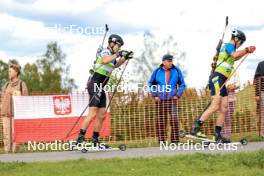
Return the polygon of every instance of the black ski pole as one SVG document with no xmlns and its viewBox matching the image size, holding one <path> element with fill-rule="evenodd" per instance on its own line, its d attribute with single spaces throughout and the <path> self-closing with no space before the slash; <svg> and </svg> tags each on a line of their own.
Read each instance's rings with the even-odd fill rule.
<svg viewBox="0 0 264 176">
<path fill-rule="evenodd" d="M 213 58 L 213 63 L 211 65 L 211 69 L 212 67 L 209 78 L 210 80 L 210 77 L 214 72 L 217 66 L 217 62 L 221 47 L 222 46 L 225 34 L 226 31 L 229 23 L 229 19 L 228 16 L 226 16 L 225 21 L 225 26 L 222 36 L 217 45 L 216 49 L 216 53 Z M 200 114 L 199 117 L 202 115 L 211 104 L 211 100 Z M 209 86 L 209 83 L 207 83 L 206 88 L 206 90 Z"/>
<path fill-rule="evenodd" d="M 238 69 L 240 66 L 245 60 L 247 58 L 249 54 L 246 54 L 239 64 L 238 65 L 234 70 L 228 77 L 222 86 L 220 87 L 219 92 L 220 94 L 220 92 L 224 86 L 225 86 L 228 81 L 234 74 Z M 207 109 L 211 104 L 212 102 L 212 100 L 210 100 L 206 107 L 204 109 L 200 114 L 199 117 L 203 116 L 202 115 Z"/>
<path fill-rule="evenodd" d="M 68 138 L 70 134 L 79 122 L 82 116 L 85 112 L 89 106 L 90 103 L 98 92 L 96 92 L 96 94 L 91 98 L 89 102 L 85 108 L 82 112 L 81 114 L 72 127 L 69 131 L 66 136 L 66 138 Z M 117 87 L 120 83 L 122 78 L 128 64 L 129 60 L 126 62 L 126 63 L 125 67 L 121 74 L 120 79 L 118 80 Z M 110 99 L 107 107 L 105 111 L 107 112 L 108 108 L 109 108 L 113 98 L 117 90 L 116 87 L 113 93 L 113 94 Z M 105 83 L 105 80 L 104 81 Z"/>
<path fill-rule="evenodd" d="M 118 81 L 114 91 L 111 97 L 107 106 L 106 111 L 106 113 L 111 104 L 112 100 L 114 96 L 117 91 L 117 87 L 120 83 L 124 73 L 128 64 L 129 61 L 129 59 L 126 63 L 125 67 L 121 74 L 120 79 Z"/>
<path fill-rule="evenodd" d="M 229 21 L 228 20 L 228 16 L 226 16 L 225 23 L 225 27 L 223 32 L 222 37 L 219 41 L 216 48 L 216 53 L 213 58 L 213 63 L 211 65 L 212 69 L 210 75 L 214 73 L 216 67 L 217 67 L 216 63 L 217 64 L 218 57 L 220 52 L 221 46 L 222 46 L 225 34 L 226 31 L 228 26 Z"/>
<path fill-rule="evenodd" d="M 90 100 L 86 107 L 85 108 L 82 112 L 81 114 L 72 127 L 69 131 L 66 136 L 66 138 L 69 137 L 70 134 L 75 127 L 78 123 L 81 118 L 89 106 L 90 102 L 92 101 L 96 94 L 90 99 Z M 97 60 L 97 56 L 100 51 L 102 50 L 106 36 L 109 30 L 109 28 L 107 24 L 105 24 L 105 31 L 103 39 L 101 44 L 97 50 L 96 55 L 96 60 L 94 61 L 94 65 L 95 65 Z M 94 73 L 94 67 L 93 65 L 93 69 L 89 69 L 91 70 L 89 71 L 91 75 L 91 77 L 90 75 L 91 78 Z M 103 83 L 107 80 L 106 78 Z M 88 83 L 89 81 L 91 79 L 88 79 Z"/>
<path fill-rule="evenodd" d="M 94 73 L 95 65 L 97 61 L 98 57 L 98 54 L 102 51 L 105 39 L 107 34 L 109 30 L 109 28 L 107 24 L 105 24 L 105 31 L 103 39 L 101 44 L 98 48 L 96 54 L 96 59 L 95 59 L 93 64 L 93 68 L 89 70 L 90 74 L 93 75 Z"/>
</svg>

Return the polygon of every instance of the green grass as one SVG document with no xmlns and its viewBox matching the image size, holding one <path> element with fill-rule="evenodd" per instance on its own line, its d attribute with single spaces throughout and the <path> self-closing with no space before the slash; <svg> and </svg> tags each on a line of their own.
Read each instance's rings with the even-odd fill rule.
<svg viewBox="0 0 264 176">
<path fill-rule="evenodd" d="M 21 175 L 33 176 L 37 175 L 39 176 L 46 175 L 53 176 L 51 175 L 78 176 L 94 175 L 107 176 L 105 175 L 114 176 L 118 175 L 121 176 L 135 176 L 139 175 L 146 176 L 163 176 L 169 176 L 173 175 L 178 176 L 207 176 L 211 175 L 218 176 L 253 176 L 264 175 L 264 149 L 257 152 L 229 154 L 204 154 L 182 155 L 167 157 L 133 158 L 135 159 L 112 159 L 90 160 L 83 159 L 58 162 L 44 162 L 26 163 L 20 162 L 0 163 L 0 175 L 3 176 L 9 175 L 16 176 L 23 176 Z"/>
</svg>

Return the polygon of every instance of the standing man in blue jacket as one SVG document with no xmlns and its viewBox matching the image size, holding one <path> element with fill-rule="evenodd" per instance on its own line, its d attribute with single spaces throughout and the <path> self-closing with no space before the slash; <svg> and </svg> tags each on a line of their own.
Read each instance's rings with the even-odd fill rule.
<svg viewBox="0 0 264 176">
<path fill-rule="evenodd" d="M 169 54 L 165 54 L 162 58 L 162 64 L 157 68 L 153 72 L 150 79 L 149 84 L 151 93 L 155 100 L 156 104 L 157 115 L 156 124 L 157 134 L 160 142 L 166 142 L 167 138 L 167 120 L 168 114 L 170 118 L 171 134 L 171 143 L 175 143 L 179 142 L 179 132 L 177 114 L 177 101 L 179 97 L 183 94 L 185 87 L 184 79 L 182 73 L 180 69 L 173 65 L 173 56 Z"/>
</svg>

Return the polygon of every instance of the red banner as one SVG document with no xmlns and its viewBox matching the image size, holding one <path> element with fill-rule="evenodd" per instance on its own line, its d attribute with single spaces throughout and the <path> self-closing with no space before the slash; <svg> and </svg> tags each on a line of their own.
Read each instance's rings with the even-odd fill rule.
<svg viewBox="0 0 264 176">
<path fill-rule="evenodd" d="M 21 96 L 13 97 L 14 101 L 14 142 L 21 142 L 34 141 L 38 142 L 43 141 L 68 140 L 74 140 L 77 138 L 82 122 L 85 117 L 88 113 L 89 109 L 88 108 L 84 114 L 85 116 L 79 117 L 89 101 L 89 98 L 87 94 L 73 94 L 69 95 L 43 96 Z M 103 137 L 110 136 L 110 112 L 107 112 L 107 115 L 100 132 L 100 136 Z M 88 131 L 86 137 L 89 138 L 92 136 L 93 128 L 95 122 L 92 122 L 87 131 Z M 67 137 L 67 135 L 78 119 L 79 121 L 75 127 Z"/>
</svg>

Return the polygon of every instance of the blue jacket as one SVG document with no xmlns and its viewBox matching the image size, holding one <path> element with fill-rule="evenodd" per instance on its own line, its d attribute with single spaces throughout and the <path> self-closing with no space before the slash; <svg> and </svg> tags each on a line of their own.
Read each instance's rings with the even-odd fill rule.
<svg viewBox="0 0 264 176">
<path fill-rule="evenodd" d="M 181 97 L 180 96 L 183 94 L 185 87 L 184 79 L 182 73 L 180 69 L 175 66 L 170 69 L 170 78 L 168 84 L 166 82 L 166 73 L 164 68 L 160 66 L 154 70 L 152 74 L 149 82 L 150 90 L 152 96 L 160 96 L 158 97 L 162 100 L 168 100 L 175 96 Z M 155 85 L 155 80 L 156 80 L 156 84 Z M 179 84 L 178 86 L 177 88 L 177 84 Z M 154 79 L 155 78 L 156 76 L 156 79 Z"/>
</svg>

